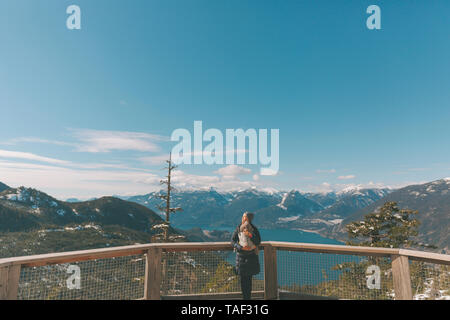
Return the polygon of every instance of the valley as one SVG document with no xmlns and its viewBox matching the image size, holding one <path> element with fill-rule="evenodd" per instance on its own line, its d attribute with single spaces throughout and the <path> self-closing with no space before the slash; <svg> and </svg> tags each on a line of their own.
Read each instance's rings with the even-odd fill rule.
<svg viewBox="0 0 450 320">
<path fill-rule="evenodd" d="M 183 207 L 183 211 L 172 215 L 169 233 L 175 237 L 185 237 L 186 241 L 228 241 L 244 210 L 255 212 L 255 224 L 265 235 L 265 240 L 328 243 L 346 242 L 345 225 L 353 221 L 361 220 L 365 214 L 375 211 L 387 201 L 397 201 L 401 207 L 419 210 L 418 218 L 421 223 L 417 239 L 423 243 L 436 245 L 439 252 L 448 250 L 450 243 L 450 179 L 442 179 L 425 184 L 408 186 L 397 190 L 352 188 L 341 191 L 322 194 L 301 192 L 297 190 L 287 191 L 249 189 L 230 192 L 220 192 L 212 188 L 207 190 L 189 190 L 174 192 L 172 201 L 174 205 Z M 149 242 L 157 231 L 154 227 L 163 222 L 163 216 L 156 213 L 161 200 L 156 196 L 161 192 L 154 192 L 144 195 L 128 197 L 107 197 L 86 201 L 61 201 L 41 191 L 26 187 L 12 188 L 0 183 L 0 256 L 2 257 L 117 246 Z"/>
</svg>

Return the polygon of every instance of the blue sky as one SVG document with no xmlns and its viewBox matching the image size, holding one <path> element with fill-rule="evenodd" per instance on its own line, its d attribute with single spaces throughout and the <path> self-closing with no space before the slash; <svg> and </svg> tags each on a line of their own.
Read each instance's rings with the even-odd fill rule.
<svg viewBox="0 0 450 320">
<path fill-rule="evenodd" d="M 0 181 L 15 187 L 22 185 L 38 188 L 60 198 L 73 197 L 85 198 L 113 194 L 140 194 L 156 189 L 163 173 L 161 161 L 174 145 L 167 139 L 176 128 L 193 129 L 193 121 L 201 120 L 205 129 L 250 128 L 280 129 L 280 173 L 275 176 L 259 176 L 259 166 L 180 165 L 176 178 L 178 186 L 199 188 L 213 186 L 221 189 L 245 188 L 251 186 L 308 191 L 338 190 L 350 186 L 398 186 L 448 177 L 450 169 L 450 89 L 450 3 L 446 1 L 324 1 L 214 0 L 118 1 L 52 0 L 40 1 L 9 0 L 0 2 Z M 382 30 L 366 29 L 366 8 L 372 4 L 380 5 L 382 15 Z M 82 30 L 68 30 L 66 8 L 72 4 L 80 5 L 82 15 Z"/>
</svg>

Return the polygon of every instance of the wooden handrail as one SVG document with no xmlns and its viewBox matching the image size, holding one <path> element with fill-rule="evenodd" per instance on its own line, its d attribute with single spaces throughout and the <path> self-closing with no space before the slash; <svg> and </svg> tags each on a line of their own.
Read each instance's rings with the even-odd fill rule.
<svg viewBox="0 0 450 320">
<path fill-rule="evenodd" d="M 228 251 L 233 249 L 230 242 L 191 242 L 187 243 L 153 243 L 87 250 L 36 255 L 0 259 L 0 299 L 16 299 L 20 270 L 24 267 L 32 267 L 118 257 L 137 255 L 146 255 L 145 288 L 144 297 L 148 299 L 160 299 L 161 268 L 160 264 L 162 252 L 199 251 Z M 265 291 L 264 295 L 266 299 L 275 299 L 278 293 L 276 255 L 277 250 L 334 254 L 373 256 L 392 257 L 392 269 L 396 299 L 412 299 L 409 265 L 408 259 L 438 264 L 450 265 L 450 255 L 402 249 L 369 247 L 336 245 L 269 241 L 261 243 L 260 247 L 264 249 L 264 261 Z"/>
<path fill-rule="evenodd" d="M 450 265 L 450 255 L 446 254 L 440 254 L 421 251 L 402 249 L 399 250 L 399 255 L 407 256 L 410 258 L 408 259 L 419 261 L 433 263 L 437 264 Z"/>
<path fill-rule="evenodd" d="M 197 242 L 195 243 L 154 243 L 106 248 L 85 250 L 66 252 L 35 255 L 8 258 L 0 259 L 0 267 L 14 265 L 21 265 L 25 267 L 32 267 L 81 261 L 135 255 L 144 254 L 151 248 L 160 248 L 164 251 L 207 251 L 232 250 L 232 245 L 228 242 Z"/>
<path fill-rule="evenodd" d="M 389 248 L 370 247 L 356 246 L 337 245 L 321 244 L 301 243 L 289 242 L 282 242 L 270 241 L 270 245 L 280 250 L 296 251 L 309 252 L 321 253 L 338 254 L 355 255 L 378 256 L 388 256 L 399 253 L 399 249 Z"/>
<path fill-rule="evenodd" d="M 151 248 L 161 248 L 164 252 L 175 251 L 216 251 L 221 250 L 225 251 L 232 250 L 232 245 L 228 242 L 185 242 L 181 243 L 154 243 L 105 248 L 46 254 L 16 257 L 6 258 L 0 259 L 0 267 L 15 265 L 20 265 L 24 267 L 31 267 L 80 261 L 144 254 Z M 271 241 L 261 242 L 261 247 L 270 246 L 280 250 L 308 252 L 353 255 L 380 256 L 403 255 L 408 257 L 413 260 L 421 261 L 440 264 L 450 265 L 450 255 L 402 249 L 370 247 L 337 245 L 285 242 Z"/>
</svg>

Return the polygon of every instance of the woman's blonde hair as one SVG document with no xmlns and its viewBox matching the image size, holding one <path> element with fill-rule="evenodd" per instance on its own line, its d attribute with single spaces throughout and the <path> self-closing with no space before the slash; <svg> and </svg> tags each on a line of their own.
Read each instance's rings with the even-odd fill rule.
<svg viewBox="0 0 450 320">
<path fill-rule="evenodd" d="M 250 212 L 244 212 L 243 216 L 244 215 L 246 215 L 248 219 L 249 222 L 251 223 L 254 217 L 254 213 Z"/>
</svg>

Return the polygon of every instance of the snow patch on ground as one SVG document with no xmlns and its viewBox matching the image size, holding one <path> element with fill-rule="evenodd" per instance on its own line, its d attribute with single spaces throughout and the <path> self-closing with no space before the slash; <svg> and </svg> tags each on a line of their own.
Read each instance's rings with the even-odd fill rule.
<svg viewBox="0 0 450 320">
<path fill-rule="evenodd" d="M 168 228 L 168 225 L 166 224 L 159 224 L 155 225 L 151 228 L 154 229 Z"/>
<path fill-rule="evenodd" d="M 318 219 L 308 219 L 307 222 L 313 224 L 324 224 L 328 226 L 332 226 L 340 223 L 344 220 L 342 219 L 338 219 L 328 220 L 320 219 L 316 218 Z"/>
<path fill-rule="evenodd" d="M 5 198 L 8 200 L 13 201 L 18 201 L 18 195 L 16 194 L 9 194 L 4 197 Z"/>
<path fill-rule="evenodd" d="M 184 260 L 183 262 L 191 265 L 195 268 L 197 265 L 196 261 L 192 258 L 188 256 L 186 256 L 185 255 Z"/>
<path fill-rule="evenodd" d="M 296 215 L 298 216 L 282 217 L 278 218 L 278 221 L 281 222 L 288 222 L 297 220 L 300 216 L 301 215 Z"/>
<path fill-rule="evenodd" d="M 430 278 L 429 278 L 425 281 L 424 285 L 426 289 L 425 289 L 424 293 L 414 295 L 413 298 L 415 300 L 426 300 L 430 299 L 439 300 L 450 300 L 450 290 L 441 290 L 433 289 L 434 279 Z"/>
<path fill-rule="evenodd" d="M 203 230 L 203 234 L 206 236 L 211 237 L 211 232 L 208 230 Z"/>
<path fill-rule="evenodd" d="M 287 209 L 284 205 L 285 202 L 289 194 L 290 193 L 285 193 L 283 196 L 283 197 L 280 203 L 276 205 L 279 207 L 283 209 L 283 210 L 287 210 Z"/>
<path fill-rule="evenodd" d="M 41 230 L 38 232 L 40 237 L 45 236 L 46 233 L 55 232 L 74 231 L 76 231 L 88 229 L 94 229 L 100 232 L 102 232 L 102 230 L 100 226 L 96 225 L 91 223 L 92 224 L 80 225 L 72 227 L 67 227 L 55 229 L 47 229 Z"/>
</svg>

